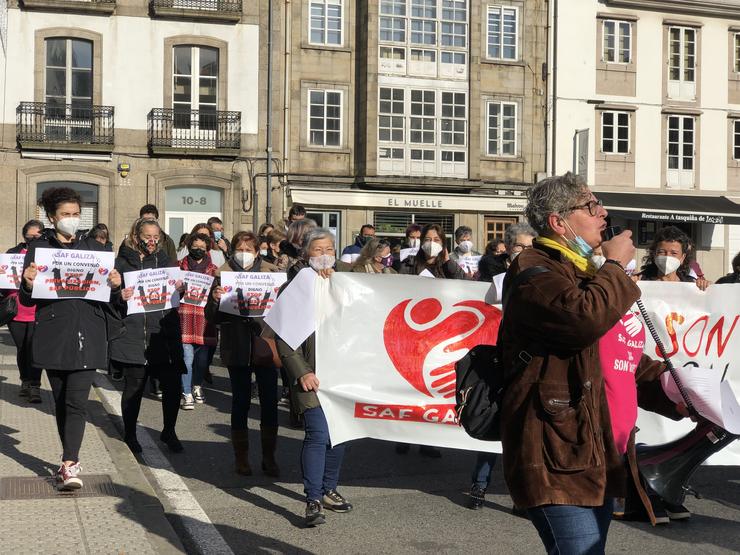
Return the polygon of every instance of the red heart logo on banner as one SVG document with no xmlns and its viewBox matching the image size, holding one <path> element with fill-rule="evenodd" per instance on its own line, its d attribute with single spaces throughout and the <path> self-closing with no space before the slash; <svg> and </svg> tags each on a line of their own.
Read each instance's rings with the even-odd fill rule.
<svg viewBox="0 0 740 555">
<path fill-rule="evenodd" d="M 38 265 L 37 267 L 37 271 L 41 273 L 45 273 L 48 269 L 48 266 L 44 265 Z"/>
<path fill-rule="evenodd" d="M 98 270 L 99 274 L 104 276 L 108 274 L 109 272 L 109 270 L 107 268 L 101 267 Z"/>
<path fill-rule="evenodd" d="M 0 268 L 1 269 L 4 271 L 7 270 L 8 266 L 9 265 L 1 265 Z"/>
<path fill-rule="evenodd" d="M 404 300 L 391 310 L 384 324 L 384 341 L 387 352 L 396 369 L 416 390 L 430 397 L 440 396 L 447 399 L 455 396 L 455 363 L 474 347 L 480 344 L 494 345 L 497 340 L 498 327 L 502 316 L 499 309 L 478 300 L 463 301 L 454 304 L 448 315 L 443 314 L 442 304 L 436 298 L 428 298 L 412 303 L 412 299 Z M 436 367 L 425 364 L 430 355 L 446 361 Z"/>
<path fill-rule="evenodd" d="M 177 280 L 171 279 L 169 281 L 168 279 L 168 284 L 171 285 L 175 285 L 176 281 Z"/>
<path fill-rule="evenodd" d="M 233 290 L 232 286 L 223 286 L 223 288 L 224 292 L 228 293 L 232 291 Z"/>
</svg>

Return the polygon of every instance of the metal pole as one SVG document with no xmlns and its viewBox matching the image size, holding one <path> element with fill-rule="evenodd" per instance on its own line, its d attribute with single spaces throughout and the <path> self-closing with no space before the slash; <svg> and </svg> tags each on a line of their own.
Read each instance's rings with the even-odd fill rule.
<svg viewBox="0 0 740 555">
<path fill-rule="evenodd" d="M 273 116 L 272 103 L 273 54 L 273 23 L 272 19 L 273 5 L 272 0 L 268 0 L 268 24 L 267 47 L 267 98 L 266 149 L 266 217 L 265 222 L 272 222 L 271 217 L 272 201 L 271 197 L 272 163 L 272 120 Z"/>
</svg>

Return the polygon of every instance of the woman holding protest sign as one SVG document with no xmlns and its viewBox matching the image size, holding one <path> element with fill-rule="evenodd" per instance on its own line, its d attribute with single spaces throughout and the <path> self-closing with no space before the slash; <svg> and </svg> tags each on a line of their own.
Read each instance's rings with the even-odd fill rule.
<svg viewBox="0 0 740 555">
<path fill-rule="evenodd" d="M 225 292 L 221 284 L 221 277 L 223 272 L 278 272 L 278 268 L 262 259 L 258 252 L 259 238 L 251 232 L 240 231 L 233 237 L 231 258 L 216 272 L 216 280 L 206 308 L 206 318 L 211 322 L 220 326 L 221 360 L 228 369 L 232 393 L 231 420 L 231 435 L 235 458 L 235 468 L 237 473 L 248 476 L 253 473 L 248 460 L 248 415 L 251 404 L 251 393 L 252 375 L 254 373 L 258 386 L 260 405 L 260 421 L 262 456 L 262 469 L 267 476 L 278 477 L 280 472 L 275 457 L 278 428 L 276 350 L 274 355 L 274 340 L 261 338 L 262 324 L 261 319 L 219 311 L 219 304 Z"/>
<path fill-rule="evenodd" d="M 30 403 L 41 403 L 40 389 L 42 368 L 34 367 L 31 363 L 31 349 L 35 318 L 35 307 L 28 307 L 16 302 L 17 312 L 12 321 L 8 322 L 8 328 L 17 349 L 17 365 L 19 369 L 21 381 L 21 387 L 18 393 L 19 397 L 27 398 Z M 22 228 L 23 241 L 16 246 L 7 251 L 7 254 L 25 255 L 29 244 L 41 236 L 44 226 L 39 220 L 30 220 Z M 13 289 L 5 292 L 7 297 L 14 297 L 18 301 L 18 289 Z M 16 276 L 16 287 L 20 287 L 17 274 Z"/>
<path fill-rule="evenodd" d="M 181 452 L 183 448 L 175 432 L 180 399 L 181 375 L 185 369 L 179 316 L 177 309 L 154 310 L 128 313 L 128 302 L 137 294 L 132 284 L 127 283 L 117 307 L 119 316 L 117 330 L 110 343 L 110 357 L 114 369 L 122 373 L 124 382 L 121 404 L 124 427 L 124 440 L 134 454 L 143 451 L 136 437 L 136 424 L 147 379 L 152 377 L 158 380 L 162 393 L 163 429 L 159 438 L 174 452 Z M 162 231 L 157 220 L 142 218 L 134 222 L 129 235 L 121 246 L 115 264 L 117 270 L 125 277 L 125 273 L 151 269 L 176 267 L 176 261 L 170 259 L 160 242 Z"/>
<path fill-rule="evenodd" d="M 214 324 L 206 320 L 205 316 L 204 307 L 193 304 L 181 304 L 179 311 L 182 333 L 182 339 L 185 363 L 187 372 L 182 376 L 182 388 L 181 409 L 186 410 L 192 410 L 195 403 L 202 404 L 205 400 L 202 389 L 203 379 L 210 363 L 211 355 L 209 348 L 217 346 L 217 331 Z M 212 261 L 210 256 L 211 248 L 211 237 L 202 233 L 197 233 L 188 237 L 186 244 L 188 255 L 179 262 L 181 270 L 214 276 L 218 268 Z"/>
<path fill-rule="evenodd" d="M 306 498 L 305 525 L 312 527 L 325 522 L 324 507 L 335 512 L 350 512 L 353 507 L 337 490 L 338 480 L 345 449 L 344 445 L 331 445 L 327 420 L 317 395 L 320 383 L 315 373 L 315 358 L 316 348 L 315 333 L 312 333 L 296 350 L 278 336 L 277 346 L 282 362 L 291 380 L 291 396 L 294 409 L 303 415 L 305 426 L 305 434 L 301 458 L 301 465 Z M 301 251 L 301 269 L 309 267 L 323 277 L 328 277 L 335 271 L 336 251 L 334 235 L 328 229 L 316 228 L 306 232 Z"/>
<path fill-rule="evenodd" d="M 77 489 L 81 487 L 79 456 L 86 420 L 86 405 L 95 370 L 108 366 L 108 324 L 112 315 L 109 304 L 86 299 L 87 293 L 80 295 L 62 294 L 59 290 L 56 298 L 42 298 L 41 292 L 34 296 L 34 279 L 47 270 L 36 258 L 38 249 L 55 249 L 67 251 L 105 251 L 103 245 L 79 232 L 81 208 L 81 198 L 78 192 L 64 187 L 44 190 L 39 203 L 55 228 L 43 230 L 40 237 L 28 245 L 24 266 L 23 279 L 19 292 L 19 299 L 24 306 L 36 306 L 36 322 L 32 344 L 32 365 L 46 369 L 55 403 L 57 428 L 63 446 L 62 463 L 56 475 L 64 489 Z M 66 293 L 73 293 L 88 286 L 79 281 L 75 287 L 66 275 L 64 279 L 52 278 L 52 287 L 66 288 Z M 114 297 L 120 294 L 121 276 L 114 268 L 105 277 Z M 89 258 L 89 253 L 76 253 L 75 259 Z M 100 266 L 100 274 L 104 275 L 108 269 Z"/>
</svg>

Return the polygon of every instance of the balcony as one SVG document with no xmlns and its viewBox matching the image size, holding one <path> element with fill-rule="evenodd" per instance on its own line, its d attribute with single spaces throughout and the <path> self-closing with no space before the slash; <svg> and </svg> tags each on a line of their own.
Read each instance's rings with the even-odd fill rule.
<svg viewBox="0 0 740 555">
<path fill-rule="evenodd" d="M 239 155 L 241 144 L 241 113 L 234 111 L 219 111 L 207 112 L 200 110 L 190 110 L 154 108 L 148 115 L 148 144 L 151 154 L 210 157 L 214 156 L 235 157 Z"/>
<path fill-rule="evenodd" d="M 99 106 L 34 102 L 22 102 L 16 109 L 16 125 L 17 141 L 21 149 L 46 150 L 69 150 L 95 152 L 112 152 L 114 145 L 114 108 L 110 106 Z"/>
<path fill-rule="evenodd" d="M 231 22 L 239 22 L 242 15 L 242 0 L 151 0 L 150 4 L 151 14 L 156 17 L 186 19 L 203 19 L 212 21 Z"/>
<path fill-rule="evenodd" d="M 29 10 L 52 11 L 64 11 L 80 13 L 111 14 L 114 12 L 116 5 L 116 0 L 19 0 L 21 6 L 25 9 Z"/>
</svg>

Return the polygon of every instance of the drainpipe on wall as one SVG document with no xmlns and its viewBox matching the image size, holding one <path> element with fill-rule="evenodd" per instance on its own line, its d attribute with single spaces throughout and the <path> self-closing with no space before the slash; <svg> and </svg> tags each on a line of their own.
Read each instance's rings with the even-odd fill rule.
<svg viewBox="0 0 740 555">
<path fill-rule="evenodd" d="M 284 31 L 284 65 L 283 69 L 284 81 L 283 134 L 283 163 L 282 171 L 285 177 L 290 172 L 289 162 L 290 112 L 291 90 L 291 39 L 292 33 L 291 4 L 291 0 L 285 0 Z M 284 210 L 287 203 L 287 188 L 284 176 L 282 180 L 284 186 L 281 187 L 282 195 L 282 206 Z"/>
<path fill-rule="evenodd" d="M 273 31 L 272 10 L 273 12 L 272 0 L 268 0 L 268 23 L 267 46 L 267 103 L 266 146 L 266 222 L 271 222 L 272 196 L 271 192 L 272 178 L 272 121 L 273 117 L 272 110 L 272 87 L 273 59 L 272 55 L 273 43 Z M 254 227 L 256 230 L 258 222 L 255 220 Z"/>
<path fill-rule="evenodd" d="M 557 142 L 556 138 L 557 116 L 557 91 L 558 69 L 557 65 L 558 57 L 558 15 L 559 11 L 558 0 L 551 0 L 552 10 L 552 16 L 550 20 L 551 27 L 549 35 L 552 37 L 550 59 L 551 57 L 549 75 L 550 73 L 551 93 L 550 97 L 552 104 L 549 120 L 550 126 L 550 175 L 556 175 L 556 156 Z"/>
</svg>

